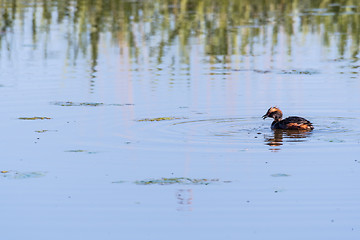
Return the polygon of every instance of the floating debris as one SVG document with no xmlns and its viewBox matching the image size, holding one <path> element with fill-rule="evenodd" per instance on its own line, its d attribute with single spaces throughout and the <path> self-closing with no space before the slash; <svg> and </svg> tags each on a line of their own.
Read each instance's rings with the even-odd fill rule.
<svg viewBox="0 0 360 240">
<path fill-rule="evenodd" d="M 95 151 L 91 151 L 85 150 L 77 149 L 75 150 L 67 150 L 64 152 L 79 153 L 83 153 L 94 154 L 99 153 Z"/>
<path fill-rule="evenodd" d="M 47 130 L 38 130 L 34 132 L 38 133 L 43 133 L 49 131 Z"/>
<path fill-rule="evenodd" d="M 181 177 L 177 178 L 170 178 L 152 179 L 137 181 L 133 182 L 138 185 L 169 185 L 173 184 L 190 185 L 208 185 L 212 183 L 220 183 L 220 180 L 218 179 L 196 179 Z M 231 181 L 224 181 L 221 183 L 228 183 Z"/>
<path fill-rule="evenodd" d="M 292 175 L 282 173 L 278 173 L 276 174 L 271 174 L 272 177 L 288 177 Z"/>
<path fill-rule="evenodd" d="M 342 143 L 346 141 L 339 139 L 338 139 L 327 139 L 326 141 L 333 143 Z"/>
<path fill-rule="evenodd" d="M 254 69 L 253 71 L 257 73 L 268 74 L 266 73 L 271 73 L 271 71 L 269 70 L 262 70 Z"/>
<path fill-rule="evenodd" d="M 287 189 L 277 188 L 275 190 L 274 188 L 274 193 L 279 193 L 287 191 L 285 190 Z"/>
<path fill-rule="evenodd" d="M 313 70 L 303 70 L 305 71 L 299 70 L 289 70 L 291 71 L 286 70 L 282 70 L 281 73 L 282 74 L 293 74 L 308 75 L 317 74 L 320 72 Z"/>
<path fill-rule="evenodd" d="M 46 120 L 51 119 L 53 118 L 45 117 L 20 117 L 17 119 L 24 120 Z"/>
<path fill-rule="evenodd" d="M 120 180 L 118 181 L 111 182 L 114 183 L 126 183 L 126 181 Z"/>
<path fill-rule="evenodd" d="M 46 175 L 46 173 L 44 172 L 27 172 L 9 171 L 1 171 L 0 174 L 0 178 L 15 179 L 20 179 L 35 178 L 42 177 Z"/>
<path fill-rule="evenodd" d="M 67 150 L 64 152 L 76 152 L 74 153 L 83 152 L 87 152 L 87 150 L 83 150 L 79 149 L 77 150 Z"/>
<path fill-rule="evenodd" d="M 267 70 L 255 69 L 229 69 L 232 71 L 252 71 L 252 72 L 264 74 L 271 73 L 271 70 Z"/>
<path fill-rule="evenodd" d="M 82 102 L 78 103 L 69 101 L 65 102 L 58 101 L 60 102 L 52 102 L 51 104 L 59 106 L 88 106 L 92 107 L 105 106 L 131 106 L 135 104 L 108 104 L 96 102 Z"/>
<path fill-rule="evenodd" d="M 159 121 L 174 120 L 180 119 L 184 119 L 186 118 L 178 117 L 160 117 L 158 118 L 148 118 L 137 120 L 139 122 L 146 122 L 150 121 L 148 122 Z"/>
<path fill-rule="evenodd" d="M 69 101 L 67 102 L 52 102 L 53 105 L 64 106 L 91 106 L 95 107 L 98 106 L 102 106 L 105 104 L 103 103 L 99 103 L 85 102 L 77 103 Z"/>
<path fill-rule="evenodd" d="M 37 130 L 33 132 L 39 133 L 52 132 L 57 132 L 57 130 Z"/>
</svg>

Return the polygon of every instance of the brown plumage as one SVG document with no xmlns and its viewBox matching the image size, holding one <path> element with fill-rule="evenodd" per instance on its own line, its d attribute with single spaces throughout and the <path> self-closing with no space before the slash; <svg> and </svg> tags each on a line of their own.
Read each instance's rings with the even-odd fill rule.
<svg viewBox="0 0 360 240">
<path fill-rule="evenodd" d="M 274 120 L 271 125 L 271 128 L 274 129 L 295 130 L 313 130 L 314 128 L 311 122 L 301 117 L 293 116 L 287 117 L 289 118 L 282 119 L 282 113 L 280 109 L 276 107 L 271 107 L 263 117 L 263 119 L 267 118 L 268 117 L 275 119 Z"/>
</svg>

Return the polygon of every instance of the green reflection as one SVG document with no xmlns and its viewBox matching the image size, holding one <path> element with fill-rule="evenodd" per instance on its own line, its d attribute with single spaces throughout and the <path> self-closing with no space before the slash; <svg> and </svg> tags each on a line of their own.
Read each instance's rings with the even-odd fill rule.
<svg viewBox="0 0 360 240">
<path fill-rule="evenodd" d="M 340 58 L 349 50 L 351 58 L 357 58 L 359 45 L 359 37 L 360 21 L 359 8 L 360 2 L 355 0 L 316 0 L 295 1 L 275 0 L 161 0 L 137 1 L 105 0 L 28 0 L 24 1 L 16 0 L 0 0 L 0 48 L 10 40 L 5 36 L 12 33 L 15 21 L 19 21 L 24 28 L 31 27 L 34 49 L 40 40 L 47 39 L 39 36 L 47 36 L 51 30 L 51 26 L 59 24 L 64 26 L 66 39 L 68 43 L 67 57 L 75 63 L 80 53 L 91 59 L 92 76 L 96 73 L 99 43 L 103 35 L 110 34 L 113 44 L 119 47 L 120 53 L 130 57 L 133 62 L 140 63 L 146 48 L 146 54 L 156 62 L 161 63 L 168 50 L 167 46 L 178 45 L 182 63 L 188 63 L 190 58 L 188 49 L 196 42 L 213 62 L 224 62 L 231 61 L 229 55 L 255 55 L 254 43 L 271 43 L 273 55 L 279 43 L 279 33 L 285 33 L 287 37 L 284 46 L 279 46 L 286 49 L 289 55 L 292 51 L 291 44 L 293 35 L 297 33 L 305 34 L 312 33 L 321 34 L 323 47 L 329 46 L 332 41 L 336 41 Z"/>
</svg>

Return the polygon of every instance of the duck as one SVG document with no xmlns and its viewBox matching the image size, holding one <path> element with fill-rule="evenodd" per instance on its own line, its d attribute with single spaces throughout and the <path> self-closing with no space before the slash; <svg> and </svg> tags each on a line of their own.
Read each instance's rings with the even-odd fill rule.
<svg viewBox="0 0 360 240">
<path fill-rule="evenodd" d="M 292 130 L 303 130 L 310 131 L 314 129 L 314 128 L 311 122 L 304 118 L 295 116 L 291 116 L 284 119 L 282 119 L 283 115 L 281 110 L 279 108 L 275 107 L 270 107 L 266 113 L 266 114 L 261 117 L 264 119 L 269 118 L 273 118 L 274 120 L 271 125 L 271 129 Z"/>
</svg>

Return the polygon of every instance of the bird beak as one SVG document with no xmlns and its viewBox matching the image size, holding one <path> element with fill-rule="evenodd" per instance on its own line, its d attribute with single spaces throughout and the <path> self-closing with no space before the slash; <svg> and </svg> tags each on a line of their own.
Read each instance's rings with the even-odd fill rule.
<svg viewBox="0 0 360 240">
<path fill-rule="evenodd" d="M 268 117 L 268 116 L 266 114 L 261 117 L 264 119 Z"/>
</svg>

